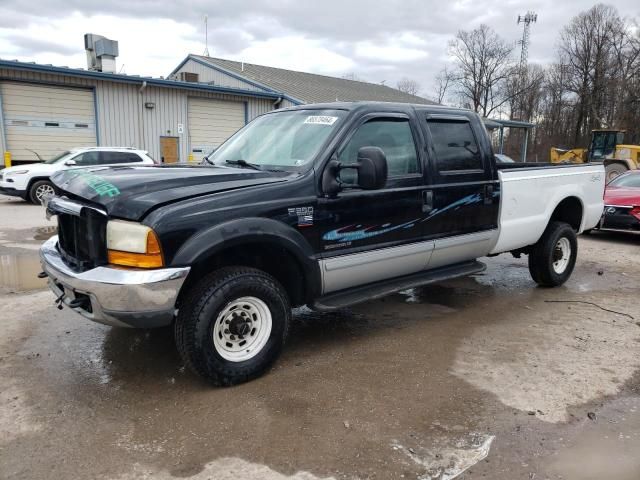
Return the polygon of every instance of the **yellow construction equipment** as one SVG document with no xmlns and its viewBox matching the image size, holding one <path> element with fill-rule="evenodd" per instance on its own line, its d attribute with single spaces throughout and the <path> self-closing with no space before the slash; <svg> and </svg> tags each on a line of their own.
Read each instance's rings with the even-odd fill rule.
<svg viewBox="0 0 640 480">
<path fill-rule="evenodd" d="M 607 183 L 626 171 L 640 168 L 640 145 L 628 145 L 623 143 L 625 131 L 612 129 L 592 130 L 592 137 L 589 149 L 580 148 L 570 149 L 564 149 L 552 147 L 550 151 L 550 163 L 576 163 L 597 162 L 605 165 Z"/>
</svg>

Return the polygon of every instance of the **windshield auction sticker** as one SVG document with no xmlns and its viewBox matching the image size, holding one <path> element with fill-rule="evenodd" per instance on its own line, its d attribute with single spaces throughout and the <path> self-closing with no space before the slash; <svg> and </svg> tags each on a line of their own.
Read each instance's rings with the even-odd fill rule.
<svg viewBox="0 0 640 480">
<path fill-rule="evenodd" d="M 332 126 L 338 119 L 338 117 L 332 116 L 308 116 L 304 122 L 306 124 L 327 125 Z"/>
</svg>

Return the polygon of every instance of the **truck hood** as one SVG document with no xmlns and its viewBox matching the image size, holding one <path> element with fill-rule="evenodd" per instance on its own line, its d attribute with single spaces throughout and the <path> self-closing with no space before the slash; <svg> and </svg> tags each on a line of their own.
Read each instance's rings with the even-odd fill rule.
<svg viewBox="0 0 640 480">
<path fill-rule="evenodd" d="M 195 197 L 229 190 L 285 181 L 285 173 L 264 172 L 246 169 L 221 167 L 177 166 L 162 166 L 84 168 L 60 171 L 51 176 L 51 180 L 60 190 L 104 207 L 110 216 L 132 220 L 138 220 L 155 207 L 168 203 Z"/>
<path fill-rule="evenodd" d="M 604 198 L 604 202 L 606 205 L 633 206 L 640 205 L 640 188 L 616 187 L 611 186 L 606 188 Z"/>
</svg>

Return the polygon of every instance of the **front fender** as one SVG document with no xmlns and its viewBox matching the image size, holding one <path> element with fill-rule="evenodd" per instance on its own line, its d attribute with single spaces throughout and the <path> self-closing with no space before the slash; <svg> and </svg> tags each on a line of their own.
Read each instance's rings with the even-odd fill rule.
<svg viewBox="0 0 640 480">
<path fill-rule="evenodd" d="M 276 245 L 282 248 L 295 257 L 301 266 L 311 292 L 319 292 L 320 278 L 320 270 L 312 248 L 308 242 L 298 231 L 283 223 L 272 219 L 256 217 L 257 218 L 245 218 L 228 221 L 203 230 L 195 234 L 183 244 L 173 258 L 172 265 L 190 266 L 213 257 L 224 249 L 240 245 L 259 244 L 257 243 Z"/>
</svg>

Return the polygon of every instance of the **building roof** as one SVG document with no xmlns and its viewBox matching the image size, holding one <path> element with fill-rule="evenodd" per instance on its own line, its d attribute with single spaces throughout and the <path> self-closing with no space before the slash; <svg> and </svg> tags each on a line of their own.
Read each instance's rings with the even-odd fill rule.
<svg viewBox="0 0 640 480">
<path fill-rule="evenodd" d="M 47 73 L 55 73 L 69 76 L 94 79 L 107 81 L 151 85 L 160 87 L 177 88 L 255 97 L 278 99 L 282 94 L 274 90 L 260 91 L 213 85 L 199 83 L 185 82 L 160 78 L 102 72 L 82 69 L 41 64 L 37 64 L 33 62 L 22 62 L 15 60 L 6 60 L 0 59 L 0 68 L 7 68 L 25 71 L 29 71 Z"/>
<path fill-rule="evenodd" d="M 435 103 L 421 97 L 405 93 L 385 85 L 290 70 L 192 54 L 187 57 L 218 70 L 249 82 L 255 85 L 272 91 L 283 92 L 287 98 L 295 103 L 316 103 L 342 101 L 377 101 L 428 104 Z"/>
</svg>

